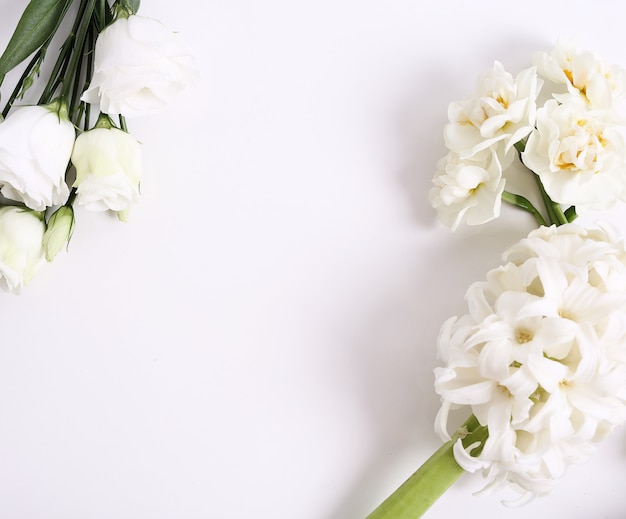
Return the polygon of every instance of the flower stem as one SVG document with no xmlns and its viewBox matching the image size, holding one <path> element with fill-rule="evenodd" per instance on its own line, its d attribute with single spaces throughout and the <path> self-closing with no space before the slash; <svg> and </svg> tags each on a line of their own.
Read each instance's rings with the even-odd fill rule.
<svg viewBox="0 0 626 519">
<path fill-rule="evenodd" d="M 529 200 L 522 196 L 507 191 L 503 191 L 502 196 L 502 200 L 506 202 L 522 209 L 528 212 L 534 216 L 539 226 L 546 226 L 546 222 L 544 218 Z"/>
<path fill-rule="evenodd" d="M 534 177 L 540 192 L 550 219 L 552 223 L 558 226 L 568 223 L 568 220 L 563 211 L 560 205 L 552 200 L 547 193 L 539 176 L 533 172 Z"/>
<path fill-rule="evenodd" d="M 447 489 L 463 474 L 464 470 L 456 462 L 453 452 L 453 445 L 461 438 L 464 448 L 476 442 L 480 442 L 480 446 L 475 449 L 472 454 L 481 449 L 488 436 L 487 426 L 481 426 L 473 414 L 454 435 L 451 440 L 447 442 L 440 448 L 410 477 L 389 497 L 375 510 L 366 519 L 416 519 L 422 516 Z"/>
<path fill-rule="evenodd" d="M 74 51 L 70 59 L 67 69 L 63 74 L 61 97 L 69 100 L 73 80 L 79 80 L 76 76 L 79 64 L 83 57 L 83 48 L 92 17 L 95 6 L 95 0 L 87 0 L 84 13 L 77 32 L 74 44 Z"/>
<path fill-rule="evenodd" d="M 41 58 L 44 53 L 45 55 L 45 49 L 41 47 L 36 53 L 32 59 L 26 67 L 22 75 L 18 81 L 5 106 L 2 112 L 2 117 L 6 117 L 8 113 L 12 107 L 13 103 L 24 90 L 24 84 L 25 80 L 29 77 L 34 67 L 36 67 Z"/>
<path fill-rule="evenodd" d="M 69 34 L 61 47 L 58 57 L 54 65 L 47 84 L 39 100 L 39 104 L 45 104 L 51 101 L 59 85 L 63 79 L 63 72 L 66 68 L 72 50 L 74 46 L 75 37 L 85 10 L 87 0 L 81 0 L 73 26 Z"/>
<path fill-rule="evenodd" d="M 571 210 L 569 215 L 566 215 L 560 205 L 552 200 L 546 191 L 544 186 L 538 174 L 537 174 L 524 163 L 522 156 L 522 154 L 525 149 L 526 141 L 522 140 L 514 145 L 517 150 L 520 162 L 533 176 L 538 187 L 551 224 L 558 226 L 571 222 L 576 216 L 575 209 L 570 208 Z"/>
<path fill-rule="evenodd" d="M 124 116 L 120 114 L 119 117 L 120 127 L 124 132 L 128 133 L 128 129 L 125 117 Z"/>
</svg>

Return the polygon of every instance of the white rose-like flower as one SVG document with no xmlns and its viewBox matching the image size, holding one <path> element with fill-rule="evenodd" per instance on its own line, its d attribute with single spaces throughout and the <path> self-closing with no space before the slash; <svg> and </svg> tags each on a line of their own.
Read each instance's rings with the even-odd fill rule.
<svg viewBox="0 0 626 519">
<path fill-rule="evenodd" d="M 89 89 L 85 91 L 81 99 L 89 103 L 99 103 L 102 112 L 112 115 L 122 115 L 131 117 L 154 113 L 162 110 L 170 99 L 185 89 L 196 80 L 197 72 L 194 59 L 186 45 L 180 40 L 179 36 L 154 19 L 133 15 L 126 18 L 120 18 L 102 31 L 98 37 L 95 50 L 94 74 Z"/>
<path fill-rule="evenodd" d="M 470 313 L 447 321 L 440 332 L 438 348 L 446 366 L 435 370 L 437 392 L 443 397 L 436 428 L 444 439 L 449 439 L 446 428 L 449 410 L 468 405 L 482 426 L 488 426 L 489 435 L 480 454 L 473 456 L 459 442 L 453 450 L 458 463 L 468 471 L 482 470 L 490 486 L 508 483 L 528 496 L 547 493 L 569 464 L 584 462 L 613 428 L 626 420 L 626 247 L 611 232 L 602 228 L 586 230 L 572 223 L 558 227 L 542 227 L 508 250 L 504 257 L 505 265 L 488 273 L 486 282 L 474 284 L 466 293 Z"/>
<path fill-rule="evenodd" d="M 41 213 L 36 213 L 23 208 L 12 206 L 0 207 L 0 287 L 4 290 L 14 293 L 19 293 L 22 287 L 30 282 L 45 260 L 45 256 L 42 241 L 46 227 Z"/>
<path fill-rule="evenodd" d="M 75 130 L 67 115 L 64 104 L 56 102 L 46 106 L 27 106 L 18 108 L 7 117 L 0 125 L 0 192 L 7 198 L 24 203 L 29 208 L 39 211 L 51 206 L 64 204 L 69 196 L 69 189 L 65 181 L 65 175 L 75 138 Z"/>
<path fill-rule="evenodd" d="M 463 101 L 451 103 L 448 110 L 449 121 L 444 130 L 444 136 L 447 147 L 463 158 L 468 157 L 501 141 L 505 144 L 505 151 L 510 150 L 512 146 L 530 133 L 535 123 L 536 99 L 542 84 L 537 76 L 535 67 L 525 69 L 515 78 L 503 68 L 501 63 L 495 62 L 493 68 L 484 74 L 478 81 L 476 93 Z"/>
<path fill-rule="evenodd" d="M 626 151 L 622 135 L 615 127 L 595 118 L 593 113 L 571 104 L 560 104 L 555 100 L 550 100 L 537 112 L 537 126 L 528 139 L 522 158 L 525 165 L 538 174 L 549 196 L 557 203 L 568 205 L 574 205 L 579 209 L 605 210 L 626 194 Z"/>
<path fill-rule="evenodd" d="M 538 72 L 548 80 L 566 87 L 566 92 L 555 93 L 554 97 L 561 102 L 578 102 L 591 109 L 606 110 L 614 110 L 616 103 L 626 96 L 626 70 L 616 65 L 609 65 L 593 53 L 588 51 L 576 52 L 573 40 L 560 39 L 556 47 L 551 54 L 543 52 L 536 55 L 534 60 L 538 68 Z"/>
<path fill-rule="evenodd" d="M 429 191 L 429 200 L 431 204 L 437 211 L 440 221 L 455 231 L 462 221 L 470 225 L 480 225 L 498 217 L 500 213 L 502 193 L 504 189 L 505 181 L 502 177 L 503 166 L 496 150 L 484 150 L 471 158 L 461 159 L 452 151 L 438 162 L 438 169 L 433 180 L 434 187 Z"/>
<path fill-rule="evenodd" d="M 76 180 L 73 186 L 77 188 L 77 203 L 89 209 L 98 211 L 111 210 L 120 213 L 128 210 L 139 198 L 139 185 L 142 169 L 140 144 L 129 134 L 114 127 L 109 127 L 105 122 L 105 127 L 96 127 L 78 136 L 74 148 L 71 159 L 76 169 Z"/>
</svg>

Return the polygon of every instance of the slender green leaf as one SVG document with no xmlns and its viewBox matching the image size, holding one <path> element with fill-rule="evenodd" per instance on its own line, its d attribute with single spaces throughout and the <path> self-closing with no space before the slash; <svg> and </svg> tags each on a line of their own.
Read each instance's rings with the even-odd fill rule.
<svg viewBox="0 0 626 519">
<path fill-rule="evenodd" d="M 0 59 L 0 79 L 44 44 L 48 39 L 52 37 L 72 0 L 31 0 L 19 21 L 17 27 Z"/>
</svg>

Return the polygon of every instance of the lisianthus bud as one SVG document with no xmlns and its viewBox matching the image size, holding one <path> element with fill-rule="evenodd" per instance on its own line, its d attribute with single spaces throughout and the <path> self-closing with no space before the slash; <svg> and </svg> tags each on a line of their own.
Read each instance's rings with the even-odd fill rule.
<svg viewBox="0 0 626 519">
<path fill-rule="evenodd" d="M 139 199 L 139 185 L 142 167 L 139 143 L 129 134 L 115 127 L 104 125 L 83 133 L 77 138 L 72 155 L 72 162 L 76 169 L 76 180 L 73 186 L 77 188 L 77 203 L 89 209 L 98 211 L 111 210 L 118 212 L 125 212 Z"/>
<path fill-rule="evenodd" d="M 74 229 L 74 212 L 72 206 L 62 206 L 49 219 L 46 230 L 43 237 L 43 244 L 47 261 L 52 261 L 59 251 L 68 244 Z"/>
<path fill-rule="evenodd" d="M 9 206 L 0 208 L 0 287 L 8 292 L 19 293 L 20 289 L 30 281 L 44 262 L 44 252 L 42 240 L 45 229 L 42 213 L 32 211 L 19 207 Z"/>
<path fill-rule="evenodd" d="M 89 103 L 99 103 L 102 112 L 112 115 L 122 114 L 129 117 L 159 112 L 172 97 L 182 91 L 195 81 L 197 72 L 194 60 L 189 50 L 177 35 L 156 20 L 139 16 L 131 15 L 126 18 L 119 18 L 100 33 L 96 44 L 94 74 L 90 87 L 83 95 L 81 99 Z"/>
<path fill-rule="evenodd" d="M 57 101 L 45 106 L 27 106 L 18 108 L 5 119 L 0 125 L 0 192 L 7 198 L 21 202 L 33 210 L 41 211 L 48 207 L 65 203 L 69 195 L 69 190 L 65 180 L 65 175 L 75 138 L 75 130 L 68 117 L 64 103 Z"/>
</svg>

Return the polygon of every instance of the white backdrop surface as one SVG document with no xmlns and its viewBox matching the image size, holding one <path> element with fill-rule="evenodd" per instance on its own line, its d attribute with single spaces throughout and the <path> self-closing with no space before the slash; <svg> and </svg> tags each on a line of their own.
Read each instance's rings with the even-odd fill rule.
<svg viewBox="0 0 626 519">
<path fill-rule="evenodd" d="M 43 270 L 21 296 L 0 293 L 0 518 L 31 519 L 242 519 L 362 519 L 441 445 L 432 428 L 439 401 L 432 387 L 437 329 L 448 316 L 463 312 L 466 287 L 499 263 L 502 251 L 532 229 L 532 220 L 510 208 L 492 224 L 451 233 L 437 222 L 426 198 L 437 159 L 444 153 L 442 133 L 448 103 L 472 92 L 476 76 L 497 60 L 514 73 L 529 65 L 534 51 L 552 49 L 559 35 L 578 37 L 579 48 L 598 51 L 607 61 L 626 65 L 625 8 L 619 2 L 527 1 L 522 3 L 401 0 L 229 1 L 144 0 L 139 14 L 156 18 L 183 35 L 196 51 L 202 81 L 161 115 L 128 121 L 132 132 L 142 143 L 145 166 L 141 201 L 124 225 L 111 216 L 77 210 L 77 228 L 69 249 Z M 425 517 L 617 519 L 626 517 L 623 483 L 626 477 L 626 433 L 619 429 L 588 464 L 573 467 L 551 495 L 514 510 L 499 504 L 507 493 L 475 497 L 483 482 L 479 475 L 465 475 Z M 1 1 L 0 46 L 4 48 L 26 2 Z M 626 236 L 626 210 L 622 206 L 607 214 Z"/>
</svg>

